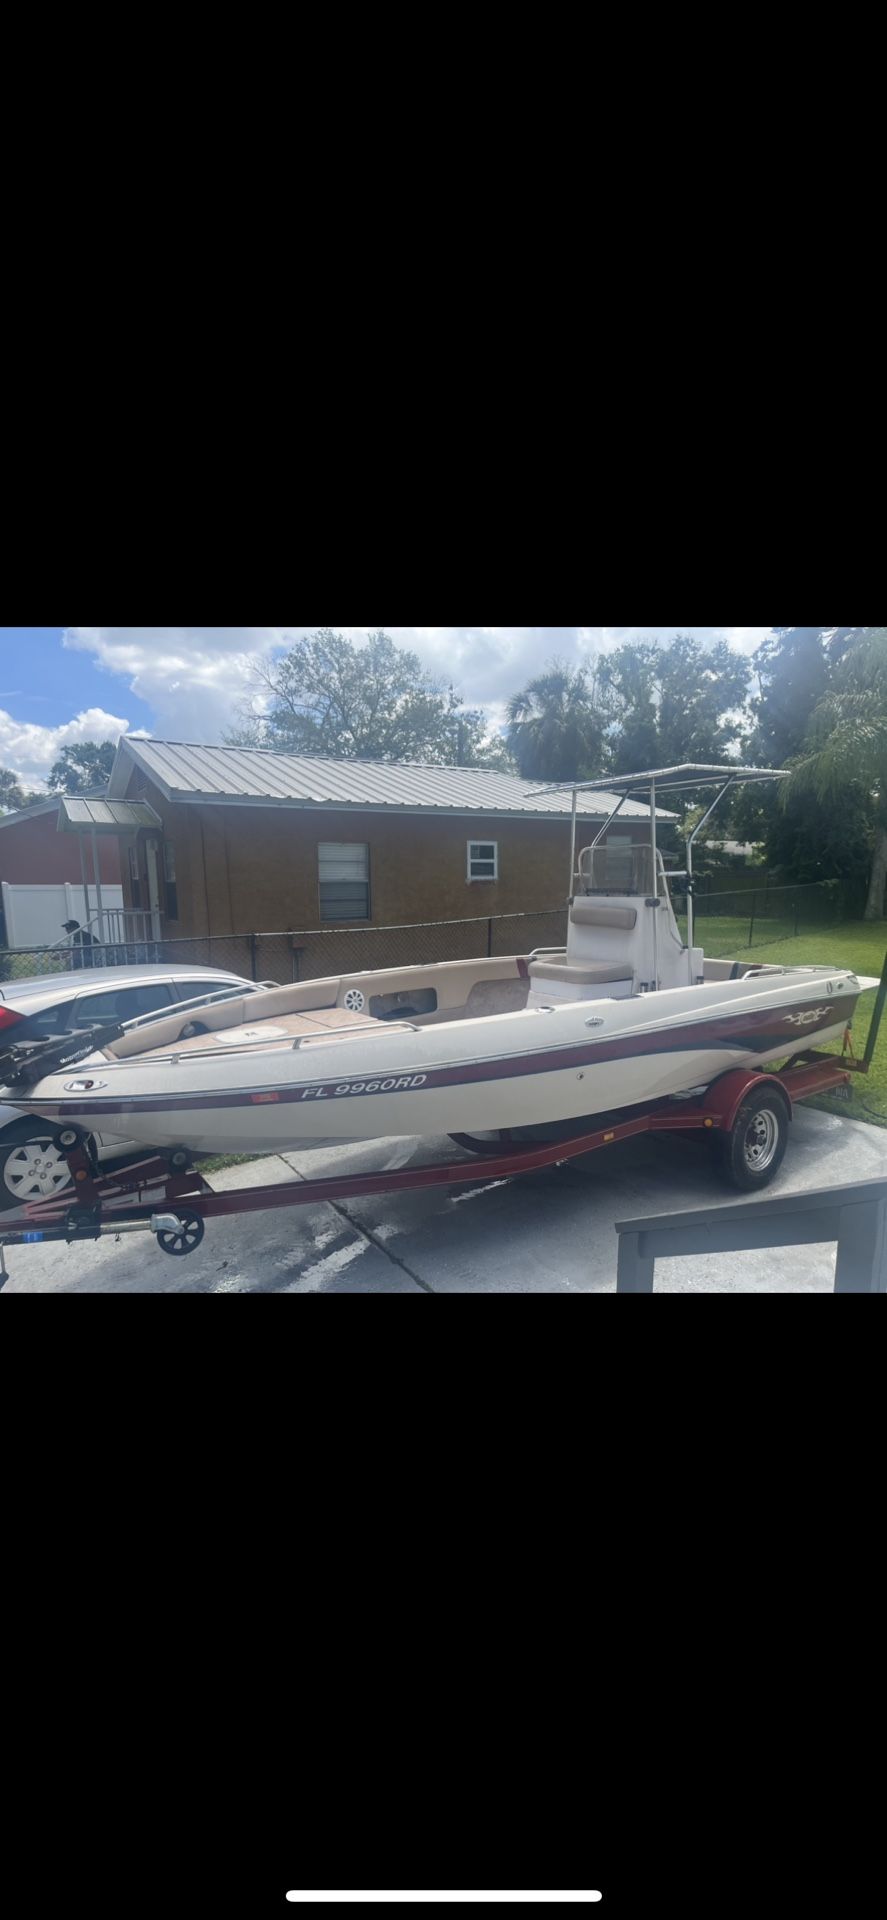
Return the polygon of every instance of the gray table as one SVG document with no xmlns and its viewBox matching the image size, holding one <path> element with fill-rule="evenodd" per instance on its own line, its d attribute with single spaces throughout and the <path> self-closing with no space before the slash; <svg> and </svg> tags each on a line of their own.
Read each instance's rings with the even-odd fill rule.
<svg viewBox="0 0 887 1920">
<path fill-rule="evenodd" d="M 847 1185 L 733 1205 L 615 1223 L 619 1241 L 617 1291 L 621 1293 L 653 1293 L 655 1258 L 673 1258 L 837 1241 L 835 1293 L 887 1293 L 887 1180 L 872 1180 L 856 1185 Z"/>
</svg>

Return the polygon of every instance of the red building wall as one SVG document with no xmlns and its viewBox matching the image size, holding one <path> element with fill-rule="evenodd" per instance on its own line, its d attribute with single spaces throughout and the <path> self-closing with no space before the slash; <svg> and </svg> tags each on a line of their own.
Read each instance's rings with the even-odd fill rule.
<svg viewBox="0 0 887 1920">
<path fill-rule="evenodd" d="M 58 832 L 58 810 L 53 810 L 0 827 L 0 880 L 12 884 L 61 883 L 68 881 L 78 885 L 82 884 L 79 836 L 70 832 Z M 122 876 L 119 846 L 116 837 L 98 836 L 101 881 L 121 885 Z M 87 838 L 85 850 L 88 882 L 93 883 L 92 842 Z"/>
</svg>

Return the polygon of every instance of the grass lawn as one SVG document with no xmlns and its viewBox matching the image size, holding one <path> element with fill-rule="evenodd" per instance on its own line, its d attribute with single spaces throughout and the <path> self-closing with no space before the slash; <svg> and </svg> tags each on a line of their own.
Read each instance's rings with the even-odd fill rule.
<svg viewBox="0 0 887 1920">
<path fill-rule="evenodd" d="M 739 946 L 728 956 L 736 959 L 789 964 L 834 964 L 847 967 L 858 973 L 880 978 L 887 949 L 887 922 L 849 922 L 832 928 L 759 946 L 756 939 L 752 954 L 746 946 Z M 856 1078 L 852 1084 L 852 1099 L 848 1102 L 824 1095 L 808 1104 L 887 1126 L 887 1013 L 885 1017 L 869 1076 Z M 873 990 L 862 995 L 853 1025 L 854 1050 L 859 1057 L 864 1050 L 876 996 Z M 841 1054 L 839 1043 L 827 1050 Z"/>
</svg>

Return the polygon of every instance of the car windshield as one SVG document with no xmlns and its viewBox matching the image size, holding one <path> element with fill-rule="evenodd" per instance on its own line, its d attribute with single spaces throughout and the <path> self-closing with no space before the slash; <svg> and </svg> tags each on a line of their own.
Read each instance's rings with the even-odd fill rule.
<svg viewBox="0 0 887 1920">
<path fill-rule="evenodd" d="M 104 971 L 100 990 L 88 991 L 89 982 L 81 976 L 34 977 L 4 981 L 0 1001 L 28 1022 L 29 1034 L 36 1039 L 61 1038 L 65 1033 L 128 1020 L 166 1008 L 178 1002 L 205 1000 L 214 995 L 233 996 L 259 992 L 258 984 L 232 976 L 176 976 L 172 979 L 160 966 L 141 969 L 124 968 Z"/>
<path fill-rule="evenodd" d="M 173 997 L 170 982 L 151 982 L 83 996 L 75 1003 L 72 1025 L 77 1029 L 87 1029 L 129 1020 L 170 1006 Z"/>
<path fill-rule="evenodd" d="M 176 988 L 179 998 L 183 1001 L 223 994 L 230 996 L 239 996 L 256 990 L 252 983 L 238 981 L 179 978 L 176 982 Z"/>
<path fill-rule="evenodd" d="M 63 1036 L 67 1029 L 74 1005 L 74 1000 L 55 1002 L 48 1007 L 44 1007 L 32 1015 L 28 1014 L 27 1003 L 22 1004 L 21 1011 L 29 1021 L 28 1032 L 29 1037 L 43 1039 Z"/>
</svg>

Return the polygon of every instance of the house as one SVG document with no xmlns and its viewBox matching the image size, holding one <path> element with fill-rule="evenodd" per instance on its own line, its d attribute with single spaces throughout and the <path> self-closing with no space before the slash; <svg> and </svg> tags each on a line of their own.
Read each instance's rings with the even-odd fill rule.
<svg viewBox="0 0 887 1920">
<path fill-rule="evenodd" d="M 488 770 L 399 763 L 347 762 L 232 747 L 214 747 L 129 737 L 121 739 L 107 794 L 110 805 L 144 804 L 159 824 L 121 836 L 126 908 L 151 915 L 159 938 L 203 943 L 197 957 L 222 961 L 220 940 L 283 932 L 303 961 L 317 946 L 299 936 L 316 929 L 389 929 L 422 923 L 487 921 L 501 915 L 537 915 L 562 910 L 567 896 L 571 829 L 571 796 L 534 794 L 536 783 Z M 325 971 L 346 965 L 384 964 L 391 954 L 357 960 L 354 939 L 346 933 L 337 959 L 330 936 L 325 939 Z M 596 795 L 578 821 L 578 846 L 589 844 L 613 808 Z M 614 842 L 632 841 L 648 817 L 645 807 L 627 802 L 611 830 Z M 226 965 L 245 965 L 245 956 L 230 953 Z"/>
<path fill-rule="evenodd" d="M 83 922 L 95 914 L 96 898 L 90 849 L 87 876 L 89 901 L 87 913 L 81 847 L 74 835 L 58 832 L 64 797 L 56 795 L 20 811 L 0 816 L 0 895 L 3 911 L 0 921 L 0 945 L 21 948 L 56 944 L 61 941 L 64 920 L 74 918 Z M 123 907 L 120 852 L 116 837 L 102 840 L 99 856 L 103 900 L 108 906 Z"/>
</svg>

